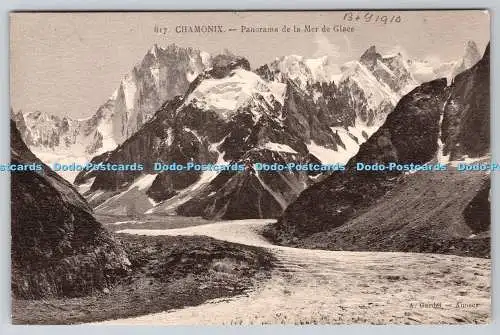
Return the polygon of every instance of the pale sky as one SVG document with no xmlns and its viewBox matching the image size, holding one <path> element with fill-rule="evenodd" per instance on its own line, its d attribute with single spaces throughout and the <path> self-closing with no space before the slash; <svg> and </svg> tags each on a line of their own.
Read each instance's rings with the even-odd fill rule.
<svg viewBox="0 0 500 335">
<path fill-rule="evenodd" d="M 155 43 L 163 47 L 173 43 L 183 47 L 192 47 L 215 54 L 227 49 L 233 53 L 248 58 L 253 69 L 273 60 L 279 56 L 294 54 L 308 57 L 333 56 L 339 64 L 358 58 L 370 46 L 374 44 L 382 55 L 401 50 L 411 57 L 420 59 L 431 58 L 447 61 L 459 58 L 463 54 L 465 42 L 474 40 L 482 53 L 490 38 L 490 21 L 487 11 L 366 11 L 354 12 L 360 14 L 360 21 L 344 21 L 345 12 L 226 12 L 164 13 L 160 12 L 116 13 L 11 13 L 11 104 L 14 110 L 34 111 L 39 110 L 62 116 L 66 115 L 76 118 L 91 116 L 103 104 L 118 86 L 121 78 L 131 70 Z M 281 28 L 285 25 L 292 27 L 341 25 L 353 27 L 355 32 L 240 33 L 241 26 L 271 26 Z M 225 29 L 234 28 L 238 31 L 209 34 L 175 33 L 176 25 L 223 25 Z M 375 22 L 377 16 L 387 15 L 389 21 L 392 17 L 400 16 L 401 22 L 385 23 Z M 153 32 L 155 25 L 169 28 L 165 35 Z M 362 20 L 372 14 L 370 23 Z"/>
</svg>

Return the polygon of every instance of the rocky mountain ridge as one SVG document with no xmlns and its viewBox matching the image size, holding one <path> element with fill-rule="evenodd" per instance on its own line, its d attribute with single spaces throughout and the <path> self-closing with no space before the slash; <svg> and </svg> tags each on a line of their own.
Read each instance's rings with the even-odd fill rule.
<svg viewBox="0 0 500 335">
<path fill-rule="evenodd" d="M 401 55 L 386 57 L 379 54 L 375 47 L 370 47 L 359 60 L 346 65 L 338 85 L 334 82 L 315 82 L 310 66 L 311 62 L 297 56 L 280 59 L 253 72 L 247 59 L 236 56 L 223 58 L 192 81 L 185 94 L 169 101 L 158 111 L 155 117 L 122 145 L 104 156 L 96 157 L 94 162 L 117 163 L 140 161 L 146 163 L 147 171 L 130 173 L 80 173 L 75 181 L 98 212 L 117 215 L 174 214 L 228 219 L 277 217 L 300 192 L 316 181 L 318 173 L 296 172 L 287 174 L 255 171 L 194 171 L 179 173 L 151 171 L 154 162 L 199 163 L 236 163 L 245 164 L 249 162 L 346 163 L 366 140 L 384 123 L 386 117 L 404 92 L 416 84 Z M 444 91 L 446 80 L 437 85 Z M 432 143 L 437 145 L 437 139 L 429 138 Z"/>
<path fill-rule="evenodd" d="M 182 48 L 172 44 L 163 49 L 155 44 L 146 54 L 142 60 L 121 80 L 118 87 L 109 98 L 91 117 L 84 119 L 73 119 L 69 117 L 58 117 L 45 112 L 38 111 L 24 113 L 20 111 L 13 113 L 12 117 L 19 126 L 22 138 L 27 144 L 44 162 L 49 163 L 55 161 L 66 161 L 68 156 L 74 161 L 81 162 L 86 162 L 93 156 L 114 149 L 139 129 L 145 124 L 165 101 L 179 95 L 184 94 L 192 80 L 205 69 L 211 66 L 213 57 L 205 52 L 190 48 Z"/>
<path fill-rule="evenodd" d="M 47 163 L 57 162 L 66 163 L 72 162 L 83 163 L 88 161 L 94 156 L 116 148 L 145 124 L 165 101 L 184 94 L 193 80 L 206 69 L 210 68 L 214 60 L 228 57 L 229 52 L 216 56 L 191 48 L 182 48 L 175 45 L 170 45 L 164 48 L 154 45 L 137 65 L 121 81 L 119 86 L 105 103 L 98 109 L 94 115 L 86 119 L 76 119 L 54 116 L 46 112 L 16 112 L 11 115 L 16 122 L 24 140 L 34 153 Z M 358 146 L 382 124 L 387 114 L 395 105 L 401 96 L 417 84 L 418 80 L 413 79 L 417 74 L 419 66 L 413 66 L 400 54 L 382 56 L 372 45 L 359 60 L 339 66 L 332 57 L 327 56 L 309 59 L 295 55 L 279 57 L 272 62 L 256 69 L 256 73 L 269 82 L 285 83 L 289 80 L 294 82 L 299 89 L 313 96 L 316 101 L 320 98 L 329 99 L 322 94 L 325 87 L 334 85 L 346 95 L 351 91 L 351 98 L 356 100 L 358 112 L 354 123 L 337 122 L 335 130 L 348 141 L 354 137 L 358 139 Z M 462 70 L 474 64 L 478 52 L 474 42 L 469 42 L 461 62 L 456 60 L 454 68 Z M 425 69 L 430 67 L 434 79 L 444 71 L 434 71 L 436 64 L 426 64 Z M 77 174 L 68 172 L 60 172 L 66 179 L 73 181 Z M 339 118 L 351 118 L 350 114 Z"/>
<path fill-rule="evenodd" d="M 361 145 L 359 152 L 348 162 L 346 173 L 335 173 L 301 193 L 297 200 L 288 207 L 278 222 L 267 234 L 275 240 L 286 245 L 301 245 L 302 241 L 310 246 L 319 240 L 323 241 L 319 247 L 357 249 L 358 243 L 352 239 L 351 248 L 344 238 L 335 239 L 335 235 L 346 236 L 343 231 L 352 227 L 365 236 L 360 240 L 369 240 L 370 236 L 380 238 L 376 229 L 360 219 L 367 212 L 374 213 L 378 202 L 388 206 L 384 199 L 409 177 L 422 182 L 428 177 L 416 177 L 425 172 L 418 172 L 410 177 L 399 171 L 377 172 L 356 171 L 355 166 L 358 161 L 365 164 L 410 163 L 421 164 L 429 162 L 447 163 L 465 158 L 480 159 L 488 155 L 490 146 L 489 128 L 490 124 L 489 103 L 489 45 L 481 60 L 471 68 L 458 75 L 449 87 L 445 78 L 420 85 L 402 98 L 384 124 L 368 141 Z M 432 228 L 437 235 L 431 236 L 430 245 L 458 238 L 467 238 L 470 234 L 487 233 L 490 225 L 482 224 L 480 229 L 467 218 L 471 206 L 489 211 L 489 200 L 484 195 L 475 197 L 474 192 L 469 192 L 468 198 L 455 195 L 463 203 L 464 199 L 476 199 L 466 208 L 467 202 L 461 208 L 464 214 L 459 221 L 452 222 L 460 227 L 439 236 L 440 228 Z M 408 208 L 402 207 L 408 211 L 395 233 L 392 248 L 399 251 L 402 245 L 413 245 L 405 239 L 411 238 L 412 234 L 396 232 L 402 227 L 422 212 L 414 213 Z M 489 188 L 489 179 L 486 175 L 476 179 L 477 192 L 485 193 Z M 458 177 L 447 177 L 449 188 L 453 189 Z M 420 226 L 414 226 L 413 230 L 422 228 L 429 223 L 424 220 Z M 381 223 L 391 220 L 384 217 Z M 368 247 L 365 242 L 359 248 Z M 430 193 L 436 194 L 439 190 L 434 190 Z M 326 240 L 321 235 L 330 236 Z M 482 240 L 483 245 L 490 240 Z M 372 250 L 377 250 L 374 243 Z M 437 183 L 431 183 L 432 188 Z"/>
<path fill-rule="evenodd" d="M 383 121 L 399 93 L 393 92 L 380 98 L 379 105 L 371 105 L 366 95 L 373 95 L 369 90 L 381 83 L 372 71 L 359 63 L 371 84 L 365 87 L 358 83 L 356 71 L 338 86 L 333 82 L 308 82 L 304 85 L 291 72 L 271 74 L 265 66 L 252 73 L 249 62 L 242 58 L 236 58 L 205 71 L 193 81 L 184 96 L 171 100 L 156 114 L 155 118 L 121 146 L 105 157 L 97 158 L 101 162 L 124 162 L 138 159 L 150 166 L 157 160 L 184 164 L 190 161 L 202 163 L 288 162 L 345 163 Z M 178 174 L 174 179 L 171 172 L 156 173 L 150 172 L 125 174 L 107 173 L 81 173 L 74 182 L 90 191 L 86 194 L 99 212 L 125 215 L 129 213 L 171 213 L 219 218 L 276 217 L 305 188 L 314 181 L 306 172 L 291 173 L 285 176 L 281 173 L 237 172 L 194 172 Z M 247 203 L 253 191 L 257 203 Z M 140 148 L 131 151 L 137 144 Z M 406 73 L 403 69 L 397 73 Z"/>
</svg>

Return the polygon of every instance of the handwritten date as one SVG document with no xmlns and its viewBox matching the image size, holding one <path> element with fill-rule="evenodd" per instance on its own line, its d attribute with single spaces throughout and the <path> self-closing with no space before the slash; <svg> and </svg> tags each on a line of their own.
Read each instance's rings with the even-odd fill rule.
<svg viewBox="0 0 500 335">
<path fill-rule="evenodd" d="M 370 12 L 361 13 L 357 12 L 346 12 L 342 20 L 350 22 L 369 23 L 380 23 L 384 24 L 401 23 L 402 19 L 400 15 L 385 15 L 377 14 Z"/>
</svg>

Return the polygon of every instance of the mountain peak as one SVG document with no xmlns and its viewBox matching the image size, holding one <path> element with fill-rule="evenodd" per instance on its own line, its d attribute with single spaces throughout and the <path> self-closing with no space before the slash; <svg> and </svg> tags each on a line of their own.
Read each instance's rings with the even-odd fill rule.
<svg viewBox="0 0 500 335">
<path fill-rule="evenodd" d="M 362 54 L 361 58 L 366 57 L 372 56 L 372 57 L 378 54 L 377 50 L 375 45 L 372 45 Z"/>
<path fill-rule="evenodd" d="M 160 48 L 156 43 L 149 49 L 148 53 L 152 54 L 155 57 L 157 57 L 160 50 Z"/>
<path fill-rule="evenodd" d="M 360 62 L 366 65 L 369 64 L 373 64 L 379 59 L 383 57 L 377 52 L 376 46 L 372 45 L 364 52 L 360 58 Z"/>
<path fill-rule="evenodd" d="M 24 118 L 24 114 L 22 110 L 18 110 L 17 112 L 13 110 L 12 106 L 10 110 L 11 114 L 11 117 L 16 118 Z"/>
<path fill-rule="evenodd" d="M 210 54 L 190 47 L 183 48 L 173 44 L 163 46 L 159 44 L 152 44 L 145 52 L 143 58 L 132 67 L 131 71 L 124 75 L 111 96 L 97 110 L 93 115 L 85 119 L 74 119 L 51 115 L 45 112 L 36 111 L 23 114 L 27 125 L 27 131 L 23 133 L 23 137 L 31 148 L 38 152 L 50 150 L 51 154 L 41 157 L 49 162 L 56 157 L 69 153 L 78 160 L 87 161 L 91 156 L 113 149 L 127 139 L 148 121 L 161 106 L 165 102 L 176 96 L 184 94 L 193 80 L 212 64 L 212 58 Z M 68 179 L 75 176 L 67 174 Z M 245 68 L 245 63 L 240 65 Z"/>
<path fill-rule="evenodd" d="M 473 41 L 468 41 L 466 44 L 463 58 L 465 63 L 470 67 L 476 63 L 481 59 L 481 55 L 475 42 Z"/>
<path fill-rule="evenodd" d="M 38 120 L 42 121 L 43 120 L 57 119 L 57 117 L 53 115 L 47 113 L 43 111 L 35 110 L 37 111 L 30 112 L 26 115 L 27 117 Z"/>
<path fill-rule="evenodd" d="M 466 42 L 466 49 L 473 49 L 478 50 L 477 44 L 472 40 L 470 40 Z"/>
</svg>

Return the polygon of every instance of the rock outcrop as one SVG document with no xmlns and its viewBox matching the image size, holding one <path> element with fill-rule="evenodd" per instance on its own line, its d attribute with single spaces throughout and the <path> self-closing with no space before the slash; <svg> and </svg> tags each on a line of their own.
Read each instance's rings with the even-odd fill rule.
<svg viewBox="0 0 500 335">
<path fill-rule="evenodd" d="M 66 181 L 41 162 L 24 144 L 14 122 L 11 121 L 11 163 L 16 165 L 35 164 L 42 168 L 38 171 L 11 172 L 11 224 L 12 244 L 11 248 L 12 266 L 12 291 L 14 296 L 21 298 L 33 298 L 71 296 L 79 296 L 104 289 L 128 270 L 129 261 L 123 249 L 93 216 L 92 211 L 84 198 Z"/>
</svg>

